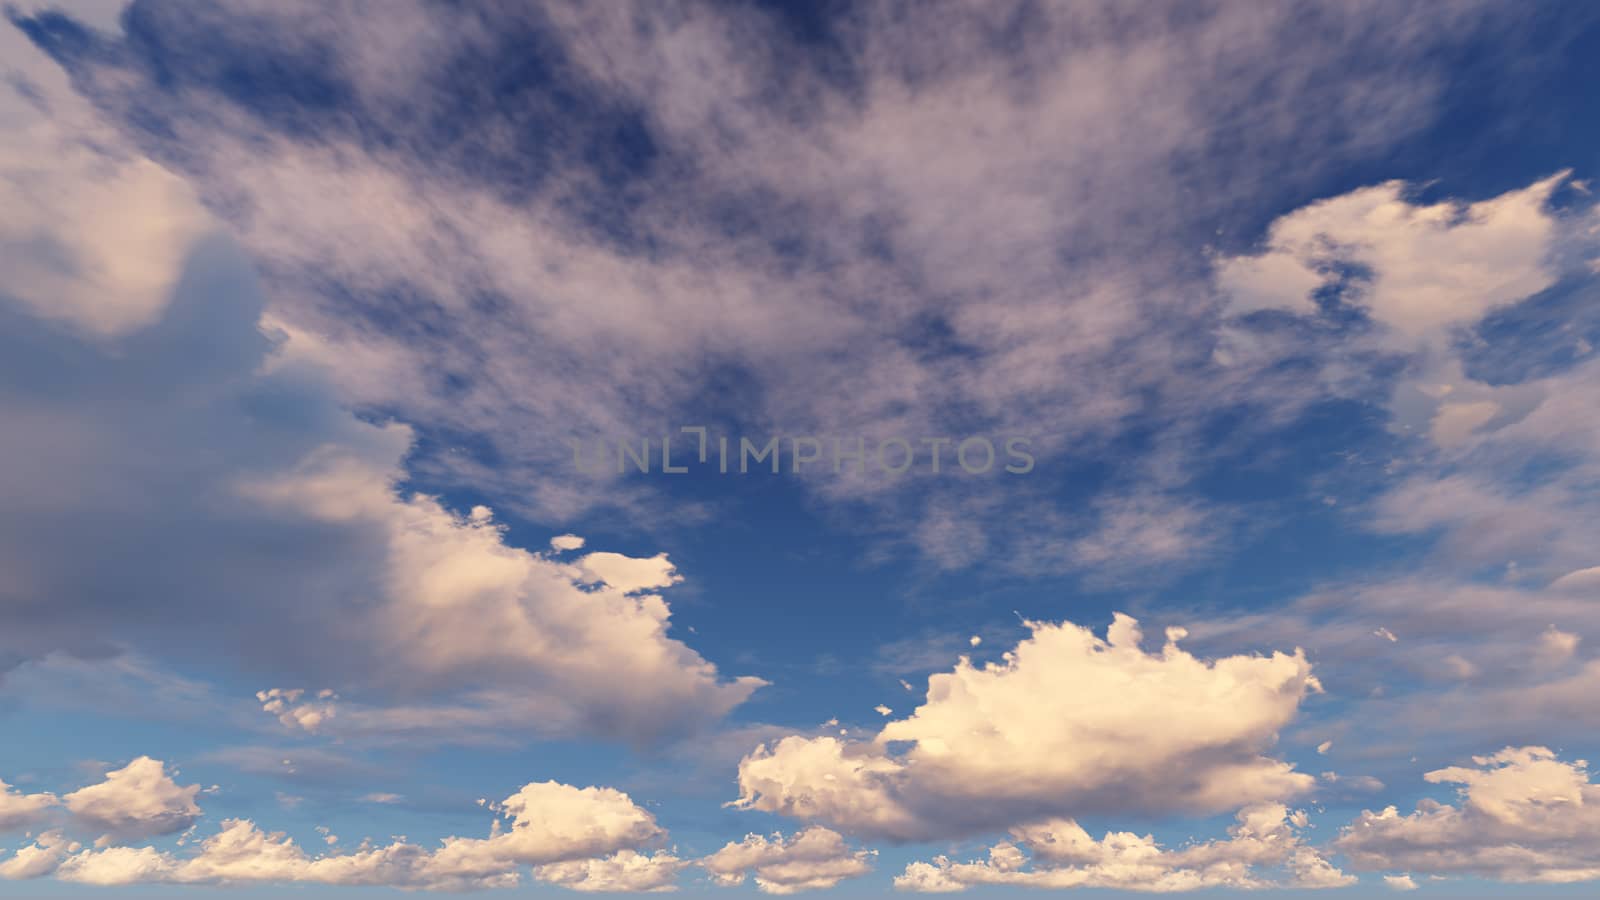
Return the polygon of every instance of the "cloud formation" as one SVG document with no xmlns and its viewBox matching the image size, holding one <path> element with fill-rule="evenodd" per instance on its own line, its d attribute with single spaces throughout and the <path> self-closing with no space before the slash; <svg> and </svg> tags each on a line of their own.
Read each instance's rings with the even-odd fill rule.
<svg viewBox="0 0 1600 900">
<path fill-rule="evenodd" d="M 1258 804 L 1240 811 L 1227 839 L 1189 845 L 1173 851 L 1162 847 L 1150 836 L 1114 831 L 1097 841 L 1073 820 L 1053 820 L 1011 830 L 1013 839 L 990 848 L 987 860 L 959 863 L 942 856 L 931 862 L 913 862 L 893 882 L 899 890 L 941 893 L 986 885 L 1010 885 L 1050 889 L 1095 888 L 1164 893 L 1212 888 L 1259 889 L 1270 887 L 1307 888 L 1337 888 L 1354 884 L 1356 879 L 1341 872 L 1300 837 L 1307 816 L 1275 804 Z"/>
<path fill-rule="evenodd" d="M 1593 838 L 1600 825 L 1600 785 L 1592 784 L 1585 760 L 1564 761 L 1546 747 L 1508 747 L 1491 755 L 1473 757 L 1473 767 L 1450 767 L 1428 772 L 1424 777 L 1431 783 L 1460 785 L 1460 801 L 1456 806 L 1425 799 L 1410 815 L 1402 815 L 1392 806 L 1378 812 L 1367 811 L 1345 828 L 1333 846 L 1361 871 L 1395 871 L 1425 875 L 1474 876 L 1509 882 L 1567 883 L 1600 879 L 1600 851 Z"/>
<path fill-rule="evenodd" d="M 1028 623 L 1032 633 L 999 661 L 977 667 L 964 657 L 954 671 L 931 676 L 925 702 L 906 718 L 888 722 L 870 742 L 790 736 L 755 751 L 739 763 L 740 806 L 905 840 L 965 834 L 1051 817 L 1109 810 L 1216 812 L 1295 796 L 1311 789 L 1315 779 L 1268 755 L 1280 730 L 1293 720 L 1307 694 L 1320 689 L 1302 653 L 1201 660 L 1177 646 L 1185 631 L 1171 628 L 1160 651 L 1146 653 L 1136 621 L 1119 613 L 1103 639 L 1073 623 Z"/>
<path fill-rule="evenodd" d="M 829 888 L 848 878 L 858 877 L 871 871 L 871 851 L 850 849 L 842 835 L 828 828 L 813 826 L 785 839 L 780 833 L 769 837 L 752 833 L 739 842 L 731 842 L 715 853 L 698 862 L 711 875 L 716 883 L 725 886 L 738 886 L 752 873 L 759 891 L 772 894 L 788 894 L 808 890 Z"/>
<path fill-rule="evenodd" d="M 102 831 L 113 840 L 124 840 L 153 837 L 184 831 L 202 815 L 196 799 L 201 789 L 200 785 L 179 786 L 162 761 L 142 755 L 121 768 L 106 773 L 104 781 L 62 796 L 62 805 L 87 827 Z"/>
<path fill-rule="evenodd" d="M 668 853 L 645 857 L 634 850 L 665 835 L 652 816 L 615 789 L 533 782 L 495 806 L 511 823 L 503 830 L 498 819 L 489 838 L 449 837 L 433 850 L 399 840 L 383 847 L 364 846 L 349 852 L 308 853 L 286 834 L 265 832 L 248 819 L 225 819 L 219 831 L 200 842 L 197 853 L 183 855 L 149 846 L 114 846 L 85 849 L 54 832 L 43 835 L 0 864 L 0 877 L 17 879 L 53 876 L 62 881 L 105 886 L 139 884 L 285 884 L 370 885 L 437 890 L 508 887 L 520 882 L 522 868 L 531 866 L 533 877 L 582 890 L 651 889 L 665 886 L 682 865 Z M 167 792 L 144 787 L 139 798 L 130 796 L 127 772 L 67 797 L 89 795 L 84 822 L 97 825 L 110 820 L 150 823 L 162 814 L 151 812 Z M 104 788 L 114 784 L 114 797 Z M 146 830 L 145 836 L 167 832 Z"/>
</svg>

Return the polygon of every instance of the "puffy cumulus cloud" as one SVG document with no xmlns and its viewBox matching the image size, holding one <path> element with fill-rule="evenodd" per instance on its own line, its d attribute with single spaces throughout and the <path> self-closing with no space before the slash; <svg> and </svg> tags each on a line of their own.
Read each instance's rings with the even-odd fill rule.
<svg viewBox="0 0 1600 900">
<path fill-rule="evenodd" d="M 533 876 L 538 880 L 583 892 L 655 892 L 675 889 L 674 880 L 687 863 L 667 851 L 646 855 L 634 850 L 622 850 L 608 857 L 569 861 L 538 866 L 533 869 Z"/>
<path fill-rule="evenodd" d="M 88 786 L 63 796 L 62 802 L 68 811 L 86 827 L 102 831 L 115 840 L 126 840 L 170 834 L 185 830 L 201 816 L 201 810 L 196 801 L 201 785 L 180 786 L 162 761 L 141 755 L 122 768 L 108 772 L 101 783 Z"/>
<path fill-rule="evenodd" d="M 576 564 L 582 570 L 586 581 L 606 585 L 627 594 L 653 590 L 669 587 L 684 580 L 664 553 L 648 558 L 634 558 L 612 552 L 594 552 L 581 557 Z"/>
<path fill-rule="evenodd" d="M 575 567 L 504 544 L 500 530 L 487 516 L 459 517 L 428 496 L 396 497 L 394 486 L 401 473 L 336 446 L 311 453 L 293 472 L 244 484 L 244 494 L 273 508 L 294 510 L 316 521 L 359 528 L 373 536 L 382 561 L 376 587 L 389 599 L 368 618 L 372 632 L 364 651 L 394 682 L 500 680 L 540 685 L 535 696 L 553 726 L 634 736 L 661 734 L 721 716 L 765 682 L 751 676 L 724 683 L 713 666 L 668 634 L 670 609 L 661 596 L 641 592 L 681 581 L 664 553 L 643 561 L 618 554 L 588 554 Z M 533 705 L 525 696 L 520 707 L 491 700 L 485 706 L 511 714 Z M 382 711 L 354 721 L 386 727 Z"/>
<path fill-rule="evenodd" d="M 742 806 L 903 839 L 964 833 L 1092 810 L 1217 811 L 1293 796 L 1311 789 L 1315 779 L 1266 754 L 1308 693 L 1320 689 L 1303 653 L 1199 659 L 1177 646 L 1185 631 L 1169 628 L 1165 646 L 1147 654 L 1136 620 L 1118 614 L 1103 640 L 1081 625 L 1030 622 L 1031 634 L 999 661 L 976 667 L 964 656 L 954 671 L 930 676 L 926 700 L 908 718 L 891 721 L 870 741 L 849 742 L 832 737 L 788 737 L 747 755 L 738 769 Z"/>
<path fill-rule="evenodd" d="M 581 549 L 585 543 L 585 539 L 577 535 L 571 534 L 564 534 L 551 538 L 550 545 L 556 552 L 563 552 Z"/>
<path fill-rule="evenodd" d="M 69 839 L 60 831 L 50 831 L 39 836 L 31 843 L 22 847 L 9 857 L 0 862 L 0 879 L 23 880 L 45 876 L 56 870 L 64 859 L 82 849 L 81 843 Z"/>
<path fill-rule="evenodd" d="M 699 861 L 716 883 L 727 886 L 740 885 L 752 871 L 757 887 L 765 893 L 785 894 L 832 887 L 843 880 L 863 875 L 871 871 L 870 859 L 874 851 L 852 850 L 838 832 L 814 825 L 786 839 L 780 833 L 769 837 L 757 834 L 749 834 L 741 841 L 731 842 L 715 853 Z"/>
<path fill-rule="evenodd" d="M 316 693 L 314 700 L 303 703 L 299 702 L 306 692 L 302 689 L 286 689 L 274 688 L 257 692 L 256 697 L 262 704 L 263 711 L 276 716 L 284 726 L 315 733 L 323 723 L 337 715 L 336 694 L 329 688 Z"/>
<path fill-rule="evenodd" d="M 664 834 L 650 814 L 633 803 L 626 794 L 610 788 L 589 787 L 580 789 L 554 782 L 530 784 L 498 805 L 511 818 L 512 826 L 486 839 L 449 838 L 436 853 L 433 864 L 441 871 L 466 874 L 497 871 L 511 864 L 539 865 L 597 856 L 655 839 Z"/>
<path fill-rule="evenodd" d="M 58 798 L 53 794 L 46 792 L 27 794 L 0 779 L 0 832 L 27 828 L 43 820 L 50 810 L 59 804 Z"/>
<path fill-rule="evenodd" d="M 495 807 L 512 821 L 506 830 L 497 821 L 488 839 L 449 837 L 433 850 L 401 840 L 379 848 L 364 844 L 354 851 L 309 854 L 286 834 L 265 832 L 248 819 L 226 819 L 218 832 L 201 841 L 197 852 L 183 855 L 144 845 L 84 849 L 52 832 L 0 864 L 0 875 L 11 878 L 55 877 L 64 881 L 97 885 L 164 884 L 285 884 L 370 885 L 452 891 L 517 885 L 523 866 L 533 866 L 534 877 L 580 890 L 650 890 L 668 887 L 683 864 L 669 854 L 641 855 L 635 848 L 664 836 L 649 813 L 633 804 L 627 795 L 610 788 L 581 788 L 551 782 L 530 784 Z"/>
<path fill-rule="evenodd" d="M 1575 882 L 1600 879 L 1600 848 L 1593 839 L 1600 827 L 1600 785 L 1592 784 L 1585 760 L 1564 761 L 1546 747 L 1506 748 L 1492 755 L 1473 758 L 1474 767 L 1449 767 L 1424 774 L 1429 783 L 1460 785 L 1460 801 L 1456 806 L 1425 799 L 1407 816 L 1391 806 L 1379 812 L 1365 811 L 1343 831 L 1333 846 L 1347 857 L 1354 868 L 1367 871 L 1403 871 L 1417 874 L 1471 876 L 1513 882 Z"/>
<path fill-rule="evenodd" d="M 1270 887 L 1331 888 L 1351 885 L 1356 879 L 1339 871 L 1300 836 L 1307 824 L 1306 815 L 1277 804 L 1261 804 L 1241 809 L 1227 839 L 1188 845 L 1178 850 L 1165 849 L 1149 835 L 1110 831 L 1098 841 L 1072 820 L 1053 820 L 1012 829 L 1012 840 L 991 847 L 987 859 L 959 864 L 941 856 L 930 862 L 912 862 L 894 882 L 896 889 L 923 892 L 953 892 L 980 885 L 1010 885 L 1054 889 L 1089 887 L 1151 892 L 1170 892 L 1214 888 L 1257 889 Z"/>
</svg>

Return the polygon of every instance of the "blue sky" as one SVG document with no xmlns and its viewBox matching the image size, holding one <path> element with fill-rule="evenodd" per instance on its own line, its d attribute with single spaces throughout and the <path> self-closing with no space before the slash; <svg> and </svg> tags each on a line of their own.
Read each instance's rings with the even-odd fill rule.
<svg viewBox="0 0 1600 900">
<path fill-rule="evenodd" d="M 1587 769 L 1600 719 L 1600 516 L 1598 15 L 1585 3 L 1335 4 L 205 3 L 108 1 L 9 7 L 0 40 L 0 820 L 0 896 L 391 896 L 402 890 L 880 895 L 892 892 L 1286 895 L 1583 896 L 1600 876 L 1600 790 Z M 737 472 L 740 441 L 778 444 L 781 471 Z M 649 442 L 648 472 L 616 455 Z"/>
</svg>

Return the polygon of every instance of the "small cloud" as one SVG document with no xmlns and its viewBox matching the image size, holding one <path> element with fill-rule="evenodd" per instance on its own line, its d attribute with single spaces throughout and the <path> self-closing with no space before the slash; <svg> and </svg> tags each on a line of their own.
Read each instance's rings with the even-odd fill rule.
<svg viewBox="0 0 1600 900">
<path fill-rule="evenodd" d="M 873 708 L 882 716 L 886 717 L 892 714 L 892 709 L 886 705 L 880 704 Z"/>
<path fill-rule="evenodd" d="M 1582 639 L 1576 634 L 1562 631 L 1552 625 L 1540 636 L 1539 653 L 1541 661 L 1552 664 L 1563 662 L 1572 657 Z"/>
<path fill-rule="evenodd" d="M 981 637 L 975 635 L 969 638 L 969 645 L 974 648 L 979 646 L 982 642 Z"/>
<path fill-rule="evenodd" d="M 1410 891 L 1417 890 L 1418 887 L 1410 875 L 1398 875 L 1396 876 L 1384 876 L 1385 885 L 1389 888 L 1398 891 Z"/>
<path fill-rule="evenodd" d="M 585 543 L 585 539 L 579 536 L 572 534 L 564 534 L 552 538 L 549 545 L 555 550 L 559 552 L 563 552 L 575 550 L 582 548 Z"/>
<path fill-rule="evenodd" d="M 1380 627 L 1373 632 L 1373 635 L 1382 638 L 1391 642 L 1398 642 L 1397 636 L 1386 627 Z"/>
<path fill-rule="evenodd" d="M 376 792 L 367 794 L 360 799 L 364 802 L 383 804 L 395 804 L 401 802 L 404 798 L 399 794 L 384 792 Z"/>
<path fill-rule="evenodd" d="M 1326 740 L 1316 746 L 1316 752 L 1320 755 L 1326 755 L 1332 747 L 1333 743 L 1331 740 Z"/>
</svg>

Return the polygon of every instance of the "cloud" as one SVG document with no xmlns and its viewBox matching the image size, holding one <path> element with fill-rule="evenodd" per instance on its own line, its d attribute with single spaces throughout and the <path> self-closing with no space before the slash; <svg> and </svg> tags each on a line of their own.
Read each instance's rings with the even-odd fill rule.
<svg viewBox="0 0 1600 900">
<path fill-rule="evenodd" d="M 1306 695 L 1319 688 L 1304 655 L 1234 656 L 1207 662 L 1177 647 L 1184 630 L 1171 628 L 1161 650 L 1146 654 L 1137 622 L 1119 613 L 1102 641 L 1081 625 L 1032 622 L 1030 635 L 998 661 L 977 667 L 964 657 L 952 672 L 931 676 L 925 702 L 907 718 L 891 721 L 869 742 L 791 736 L 757 749 L 739 764 L 740 806 L 900 839 L 966 834 L 1048 817 L 1109 810 L 1214 812 L 1309 791 L 1315 779 L 1266 754 L 1282 728 L 1292 721 Z"/>
<path fill-rule="evenodd" d="M 764 682 L 754 678 L 723 679 L 714 666 L 669 634 L 671 610 L 661 596 L 629 592 L 664 587 L 682 580 L 664 554 L 638 561 L 618 554 L 590 554 L 590 570 L 508 545 L 486 508 L 461 516 L 433 497 L 399 491 L 415 432 L 399 423 L 369 424 L 343 410 L 323 371 L 259 329 L 260 312 L 251 269 L 225 240 L 210 238 L 191 248 L 183 278 L 159 320 L 113 343 L 91 342 L 12 311 L 0 333 L 0 374 L 20 389 L 0 398 L 0 409 L 15 426 L 0 437 L 0 485 L 11 499 L 0 519 L 4 629 L 0 629 L 0 671 L 58 650 L 88 659 L 134 650 L 156 658 L 180 645 L 208 670 L 336 686 L 347 701 L 266 693 L 260 700 L 299 728 L 470 740 L 494 733 L 595 734 L 639 743 L 688 733 L 724 715 Z M 86 542 L 102 548 L 89 564 L 73 548 Z M 57 374 L 54 388 L 26 374 L 43 368 Z M 214 614 L 218 596 L 231 597 L 227 615 Z M 593 583 L 600 577 L 620 580 L 623 588 Z M 45 452 L 70 443 L 75 453 Z"/>
<path fill-rule="evenodd" d="M 263 711 L 277 716 L 278 720 L 287 727 L 315 733 L 323 723 L 337 715 L 336 695 L 330 690 L 319 691 L 314 700 L 303 704 L 299 702 L 305 692 L 301 689 L 273 689 L 257 692 L 256 696 L 263 706 Z"/>
<path fill-rule="evenodd" d="M 0 879 L 13 880 L 23 880 L 45 876 L 54 871 L 67 856 L 82 850 L 82 845 L 65 837 L 61 831 L 55 830 L 39 835 L 33 842 L 18 849 L 14 854 L 0 862 Z"/>
<path fill-rule="evenodd" d="M 1429 875 L 1470 876 L 1513 882 L 1564 883 L 1600 879 L 1600 857 L 1592 838 L 1600 824 L 1600 786 L 1590 782 L 1586 761 L 1565 762 L 1549 749 L 1534 746 L 1504 749 L 1492 755 L 1473 757 L 1474 767 L 1450 767 L 1425 773 L 1429 783 L 1461 785 L 1458 806 L 1424 799 L 1411 815 L 1402 815 L 1392 806 L 1378 812 L 1366 811 L 1342 831 L 1334 846 L 1360 871 L 1399 870 Z"/>
<path fill-rule="evenodd" d="M 667 852 L 659 852 L 649 856 L 626 848 L 608 857 L 555 863 L 535 867 L 532 874 L 538 880 L 581 892 L 628 893 L 674 890 L 676 877 L 688 863 Z"/>
<path fill-rule="evenodd" d="M 912 862 L 894 882 L 897 889 L 921 892 L 950 892 L 983 885 L 1011 885 L 1051 889 L 1096 888 L 1153 892 L 1172 892 L 1213 888 L 1258 889 L 1270 887 L 1333 888 L 1354 884 L 1356 879 L 1339 871 L 1316 850 L 1304 843 L 1299 832 L 1306 826 L 1305 813 L 1290 813 L 1283 805 L 1263 804 L 1241 809 L 1227 839 L 1189 845 L 1175 851 L 1161 847 L 1151 836 L 1112 831 L 1097 841 L 1073 820 L 1053 820 L 1011 830 L 1013 840 L 991 847 L 986 861 L 956 863 L 943 856 L 931 862 Z"/>
<path fill-rule="evenodd" d="M 639 593 L 669 587 L 684 580 L 664 553 L 648 558 L 632 558 L 621 554 L 606 552 L 593 552 L 579 558 L 576 564 L 583 572 L 585 581 L 607 585 L 625 594 Z"/>
<path fill-rule="evenodd" d="M 42 821 L 51 809 L 59 804 L 59 800 L 54 795 L 46 792 L 31 794 L 24 793 L 0 779 L 0 832 L 10 831 L 28 828 Z"/>
<path fill-rule="evenodd" d="M 786 894 L 809 890 L 831 888 L 846 879 L 861 876 L 871 871 L 870 858 L 874 852 L 849 849 L 842 835 L 827 828 L 812 826 L 787 839 L 780 834 L 768 837 L 752 833 L 739 842 L 731 842 L 715 853 L 699 861 L 716 883 L 726 886 L 736 886 L 743 883 L 749 873 L 753 872 L 758 889 L 765 893 Z"/>
<path fill-rule="evenodd" d="M 708 386 L 738 385 L 723 410 L 735 426 L 865 438 L 949 433 L 954 425 L 1039 435 L 1039 469 L 1153 430 L 1166 446 L 1242 406 L 1294 407 L 1283 380 L 1210 363 L 1218 306 L 1194 276 L 1218 221 L 1258 217 L 1291 190 L 1426 127 L 1441 85 L 1434 52 L 1496 25 L 1496 10 L 1446 15 L 1427 9 L 1211 9 L 1176 19 L 1153 10 L 1111 17 L 1095 7 L 1034 8 L 1019 32 L 1012 11 L 938 2 L 909 29 L 878 9 L 826 16 L 827 49 L 797 40 L 786 18 L 762 10 L 711 5 L 623 12 L 555 3 L 538 11 L 397 4 L 381 22 L 341 9 L 308 19 L 283 10 L 135 2 L 128 19 L 160 44 L 95 35 L 57 15 L 19 23 L 69 70 L 83 96 L 214 208 L 265 271 L 275 322 L 333 368 L 347 399 L 448 438 L 417 445 L 411 472 L 508 497 L 519 513 L 562 523 L 595 506 L 657 512 L 665 506 L 649 482 L 573 472 L 569 439 L 617 438 L 702 422 Z M 818 471 L 803 484 L 831 502 L 869 507 L 850 520 L 953 568 L 991 561 L 1064 570 L 1135 567 L 1113 552 L 1120 534 L 1181 560 L 1203 548 L 1204 503 L 1170 503 L 1146 527 L 1097 503 L 1047 519 L 1011 515 L 1024 486 L 915 476 L 895 482 Z M 225 74 L 241 64 L 285 74 L 257 94 L 241 93 Z M 528 79 L 498 94 L 467 73 L 514 68 Z M 1139 456 L 1118 467 L 1133 481 L 1159 467 L 1177 482 L 1192 474 Z M 528 46 L 542 47 L 536 72 L 521 64 Z"/>
<path fill-rule="evenodd" d="M 0 84 L 0 125 L 8 135 L 0 159 L 0 268 L 8 273 L 0 298 L 93 338 L 112 338 L 142 328 L 161 316 L 193 241 L 217 227 L 186 180 L 144 156 L 112 125 L 99 120 L 88 103 L 74 93 L 62 71 L 11 27 L 0 28 L 0 53 L 9 85 Z"/>
<path fill-rule="evenodd" d="M 401 840 L 382 847 L 363 846 L 353 851 L 310 855 L 283 833 L 266 833 L 248 819 L 225 819 L 219 831 L 201 842 L 196 853 L 181 855 L 149 846 L 82 849 L 53 833 L 42 836 L 0 865 L 0 876 L 14 879 L 53 876 L 62 881 L 99 885 L 162 884 L 289 884 L 367 885 L 444 890 L 515 886 L 522 866 L 533 866 L 534 877 L 582 890 L 653 889 L 666 887 L 682 865 L 668 853 L 647 858 L 633 851 L 636 846 L 665 836 L 651 815 L 615 789 L 544 783 L 530 783 L 495 807 L 510 819 L 510 828 L 501 829 L 498 820 L 488 839 L 448 837 L 433 851 Z"/>
<path fill-rule="evenodd" d="M 550 544 L 553 549 L 559 552 L 563 552 L 580 549 L 584 546 L 585 542 L 584 538 L 571 534 L 564 534 L 552 538 Z"/>
<path fill-rule="evenodd" d="M 103 782 L 80 789 L 62 797 L 62 805 L 86 827 L 101 831 L 111 838 L 118 841 L 172 834 L 185 830 L 201 816 L 201 809 L 195 801 L 201 789 L 201 785 L 179 786 L 163 762 L 141 755 L 124 767 L 107 773 Z"/>
<path fill-rule="evenodd" d="M 1545 207 L 1553 192 L 1567 177 L 1564 172 L 1494 198 L 1467 205 L 1449 202 L 1418 206 L 1406 197 L 1407 185 L 1396 180 L 1313 203 L 1272 222 L 1263 254 L 1218 260 L 1218 285 L 1233 298 L 1229 310 L 1236 314 L 1274 308 L 1301 315 L 1317 314 L 1311 292 L 1331 284 L 1336 267 L 1358 267 L 1371 273 L 1346 300 L 1401 337 L 1412 341 L 1430 337 L 1450 327 L 1478 322 L 1493 309 L 1521 300 L 1550 286 L 1557 276 L 1550 265 L 1560 227 Z"/>
</svg>

